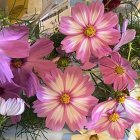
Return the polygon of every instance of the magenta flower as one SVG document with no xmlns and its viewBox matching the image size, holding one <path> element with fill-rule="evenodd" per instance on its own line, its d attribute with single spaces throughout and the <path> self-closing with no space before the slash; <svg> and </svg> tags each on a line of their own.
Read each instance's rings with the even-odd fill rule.
<svg viewBox="0 0 140 140">
<path fill-rule="evenodd" d="M 135 81 L 134 81 L 137 77 L 137 72 L 132 69 L 129 62 L 125 59 L 120 56 L 120 54 L 115 52 L 111 54 L 111 58 L 107 57 L 102 58 L 99 63 L 100 63 L 99 67 L 101 72 L 103 75 L 103 79 L 106 84 L 114 84 L 114 89 L 115 91 L 119 90 L 123 90 L 127 88 L 130 90 L 130 89 L 134 88 L 135 84 Z"/>
<path fill-rule="evenodd" d="M 136 33 L 137 32 L 133 29 L 127 29 L 128 24 L 128 20 L 126 18 L 123 23 L 122 30 L 121 31 L 122 35 L 120 40 L 118 44 L 115 46 L 113 50 L 116 51 L 117 51 L 121 48 L 120 47 L 132 41 L 133 40 L 134 40 Z"/>
<path fill-rule="evenodd" d="M 18 98 L 21 90 L 21 88 L 14 83 L 12 82 L 8 83 L 10 82 L 6 82 L 4 83 L 0 83 L 0 97 L 6 99 L 6 100 L 10 98 Z"/>
<path fill-rule="evenodd" d="M 11 70 L 8 64 L 9 58 L 7 57 L 14 58 L 23 57 L 27 57 L 29 54 L 29 45 L 28 40 L 26 36 L 28 33 L 28 28 L 25 26 L 12 26 L 8 28 L 3 28 L 0 32 L 0 82 L 5 83 L 3 82 L 7 82 L 5 81 L 11 82 L 11 78 L 13 78 L 13 75 Z"/>
<path fill-rule="evenodd" d="M 19 115 L 23 113 L 25 108 L 24 101 L 22 99 L 18 98 L 17 99 L 13 98 L 14 99 L 8 98 L 10 99 L 6 100 L 0 97 L 0 114 L 4 116 L 15 116 Z"/>
<path fill-rule="evenodd" d="M 94 123 L 94 121 L 89 122 L 88 127 L 90 129 L 92 129 L 96 131 L 96 133 L 102 132 L 106 130 L 110 133 L 111 136 L 117 139 L 122 139 L 124 138 L 125 130 L 131 126 L 132 124 L 132 120 L 128 119 L 127 114 L 124 109 L 120 104 L 119 106 L 116 107 L 118 108 L 109 109 L 105 111 L 107 112 L 103 112 L 101 117 L 99 119 L 97 123 Z"/>
<path fill-rule="evenodd" d="M 83 3 L 77 3 L 72 9 L 72 17 L 63 17 L 61 18 L 60 27 L 60 32 L 68 36 L 61 42 L 63 46 L 63 49 L 68 53 L 76 51 L 76 55 L 77 59 L 80 59 L 82 63 L 84 63 L 88 61 L 91 55 L 92 54 L 99 58 L 100 58 L 107 55 L 111 53 L 112 49 L 108 46 L 110 45 L 114 45 L 119 42 L 120 34 L 118 30 L 114 29 L 118 22 L 118 18 L 116 14 L 112 12 L 109 12 L 104 14 L 104 6 L 101 2 L 98 1 L 94 2 L 89 6 L 88 6 Z"/>
<path fill-rule="evenodd" d="M 79 130 L 83 128 L 83 127 L 86 123 L 87 122 L 86 117 L 88 114 L 89 109 L 99 101 L 95 97 L 91 96 L 94 90 L 94 86 L 92 82 L 89 80 L 89 76 L 83 76 L 82 73 L 81 69 L 77 67 L 69 67 L 65 69 L 64 73 L 63 73 L 58 69 L 57 69 L 49 74 L 46 75 L 46 82 L 47 86 L 42 88 L 37 92 L 37 96 L 38 100 L 34 102 L 34 104 L 33 108 L 35 109 L 34 112 L 37 113 L 38 117 L 46 117 L 46 127 L 50 128 L 50 129 L 58 131 L 62 129 L 65 123 L 67 124 L 72 131 Z"/>
<path fill-rule="evenodd" d="M 13 72 L 14 76 L 14 82 L 23 87 L 26 93 L 29 97 L 34 95 L 35 94 L 38 87 L 38 80 L 36 76 L 33 72 L 33 70 L 39 74 L 37 75 L 44 77 L 44 74 L 49 71 L 55 68 L 56 67 L 55 64 L 48 60 L 44 60 L 43 57 L 49 54 L 50 54 L 53 49 L 53 42 L 48 39 L 44 38 L 37 40 L 31 47 L 29 52 L 29 56 L 24 58 L 11 59 L 11 68 Z"/>
</svg>

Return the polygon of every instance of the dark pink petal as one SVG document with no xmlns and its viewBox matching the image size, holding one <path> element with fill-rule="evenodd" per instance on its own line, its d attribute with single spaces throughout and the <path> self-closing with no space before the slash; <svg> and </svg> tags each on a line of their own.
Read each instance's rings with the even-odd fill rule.
<svg viewBox="0 0 140 140">
<path fill-rule="evenodd" d="M 117 14 L 116 14 L 112 12 L 107 12 L 109 13 L 105 13 L 101 18 L 100 21 L 95 24 L 95 28 L 98 30 L 101 30 L 106 29 L 107 30 L 109 28 L 115 27 L 118 23 L 118 18 Z"/>
<path fill-rule="evenodd" d="M 30 52 L 30 57 L 29 55 L 28 60 L 44 58 L 42 57 L 46 56 L 51 53 L 54 47 L 53 46 L 53 42 L 50 40 L 46 38 L 40 38 L 42 39 L 38 39 L 31 47 Z"/>
<path fill-rule="evenodd" d="M 89 11 L 88 6 L 83 3 L 78 3 L 73 7 L 72 8 L 71 12 L 72 16 L 77 23 L 78 21 L 78 25 L 79 24 L 84 27 L 85 27 L 90 23 L 88 22 L 89 16 Z"/>
<path fill-rule="evenodd" d="M 109 74 L 103 77 L 103 80 L 105 84 L 113 84 L 116 78 L 117 77 L 115 73 L 111 73 L 111 75 L 109 72 Z"/>
<path fill-rule="evenodd" d="M 95 2 L 93 2 L 89 7 L 89 24 L 92 25 L 96 25 L 94 24 L 98 21 L 100 21 L 100 18 L 103 16 L 104 12 L 104 6 L 101 2 L 97 1 Z"/>
<path fill-rule="evenodd" d="M 85 62 L 87 63 L 85 63 L 81 66 L 80 67 L 81 69 L 86 70 L 91 69 L 97 65 L 97 63 Z"/>
<path fill-rule="evenodd" d="M 26 40 L 27 42 L 28 38 L 29 28 L 26 26 L 20 26 L 22 25 L 18 26 L 19 25 L 15 26 L 12 26 L 4 28 L 0 31 L 0 41 L 4 41 L 17 40 Z"/>
<path fill-rule="evenodd" d="M 68 36 L 63 40 L 62 40 L 61 44 L 63 45 L 62 48 L 62 49 L 66 51 L 66 53 L 69 53 L 77 50 L 77 46 L 84 38 L 85 37 L 81 34 L 73 36 Z"/>
<path fill-rule="evenodd" d="M 28 56 L 29 54 L 29 43 L 24 41 L 18 40 L 13 40 L 9 41 L 0 41 L 0 54 L 3 54 L 9 57 L 16 58 L 23 58 Z"/>
<path fill-rule="evenodd" d="M 20 122 L 21 118 L 21 115 L 17 115 L 19 116 L 12 116 L 11 119 L 12 124 L 18 124 L 16 123 Z"/>
<path fill-rule="evenodd" d="M 117 52 L 115 52 L 111 54 L 111 57 L 113 61 L 114 61 L 119 65 L 121 65 L 122 61 L 121 63 L 122 59 L 121 55 Z"/>
<path fill-rule="evenodd" d="M 60 32 L 66 35 L 75 35 L 83 32 L 83 27 L 76 22 L 72 17 L 62 17 L 61 20 L 59 28 Z"/>
<path fill-rule="evenodd" d="M 125 120 L 122 119 L 119 120 L 120 121 L 120 123 L 119 122 L 115 122 L 114 123 L 112 122 L 112 123 L 110 123 L 110 125 L 108 126 L 108 130 L 111 136 L 117 139 L 123 139 L 124 138 L 125 130 L 126 128 L 123 128 L 122 125 L 124 125 L 122 123 L 124 123 Z M 121 120 L 121 121 L 120 121 Z"/>
</svg>

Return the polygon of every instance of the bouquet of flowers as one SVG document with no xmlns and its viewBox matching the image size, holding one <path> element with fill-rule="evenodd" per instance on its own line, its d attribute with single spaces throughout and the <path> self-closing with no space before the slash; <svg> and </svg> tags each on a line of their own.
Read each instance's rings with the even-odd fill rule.
<svg viewBox="0 0 140 140">
<path fill-rule="evenodd" d="M 139 45 L 140 29 L 137 17 L 140 10 L 136 8 L 135 4 L 131 3 L 134 8 L 129 15 L 117 14 L 114 9 L 121 5 L 121 1 L 117 0 L 116 1 L 104 0 L 103 3 L 98 0 L 91 3 L 77 3 L 71 9 L 71 15 L 61 17 L 59 23 L 56 28 L 57 30 L 50 35 L 44 34 L 40 22 L 33 18 L 26 20 L 7 17 L 1 13 L 0 20 L 1 29 L 0 32 L 0 135 L 3 140 L 3 133 L 8 133 L 6 130 L 13 126 L 22 127 L 19 131 L 17 128 L 16 136 L 20 136 L 24 133 L 30 133 L 33 139 L 37 139 L 42 130 L 46 132 L 47 128 L 53 131 L 61 131 L 65 125 L 73 132 L 77 131 L 79 134 L 73 135 L 70 140 L 123 140 L 126 133 L 130 140 L 140 139 L 140 92 L 138 89 L 139 83 L 140 49 Z M 127 0 L 126 4 L 131 4 Z M 47 139 L 46 135 L 43 137 Z M 130 131 L 132 126 L 132 131 Z"/>
</svg>

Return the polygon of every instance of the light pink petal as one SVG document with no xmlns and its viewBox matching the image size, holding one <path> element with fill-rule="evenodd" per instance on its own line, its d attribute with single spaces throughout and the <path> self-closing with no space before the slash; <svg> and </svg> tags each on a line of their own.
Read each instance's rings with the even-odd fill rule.
<svg viewBox="0 0 140 140">
<path fill-rule="evenodd" d="M 82 115 L 75 109 L 73 109 L 75 108 L 71 106 L 73 105 L 66 106 L 65 110 L 66 112 L 66 122 L 69 127 L 72 131 L 80 130 L 83 129 L 84 126 L 87 122 L 86 117 Z"/>
<path fill-rule="evenodd" d="M 81 34 L 73 36 L 68 36 L 61 42 L 62 46 L 63 44 L 62 49 L 66 51 L 66 53 L 69 53 L 77 50 L 77 46 L 84 38 L 85 37 Z"/>
<path fill-rule="evenodd" d="M 87 116 L 89 109 L 93 106 L 98 103 L 98 99 L 92 96 L 87 96 L 89 97 L 82 98 L 78 98 L 78 97 L 73 99 L 71 103 L 77 111 L 81 113 L 82 115 Z"/>
<path fill-rule="evenodd" d="M 22 99 L 18 98 L 17 99 L 13 98 L 14 99 L 9 98 L 6 102 L 6 115 L 9 116 L 14 116 L 19 115 L 23 113 L 25 108 L 24 101 Z"/>
<path fill-rule="evenodd" d="M 97 1 L 95 2 L 93 2 L 89 7 L 89 23 L 90 25 L 94 25 L 96 22 L 96 21 L 100 20 L 101 16 L 102 17 L 104 13 L 104 6 L 101 2 Z"/>
<path fill-rule="evenodd" d="M 62 17 L 61 19 L 59 28 L 60 32 L 66 35 L 75 35 L 83 32 L 83 27 L 76 22 L 72 17 Z"/>
<path fill-rule="evenodd" d="M 87 38 L 86 38 L 82 40 L 82 43 L 81 41 L 77 47 L 78 47 L 78 48 L 76 52 L 76 58 L 80 60 L 81 60 L 82 63 L 84 63 L 88 61 L 90 57 L 91 53 L 90 48 L 91 43 L 90 45 L 90 40 Z"/>
<path fill-rule="evenodd" d="M 92 130 L 91 129 L 96 131 L 96 133 L 99 133 L 103 131 L 107 130 L 108 126 L 110 122 L 109 123 L 108 117 L 103 117 L 99 119 L 97 123 L 94 124 L 92 121 L 88 123 L 87 128 L 88 126 L 88 129 Z"/>
<path fill-rule="evenodd" d="M 16 58 L 23 58 L 28 56 L 29 54 L 29 43 L 24 41 L 18 40 L 14 41 L 14 40 L 10 41 L 0 41 L 0 55 L 1 53 L 9 57 Z"/>
<path fill-rule="evenodd" d="M 38 99 L 43 102 L 43 101 L 46 102 L 49 100 L 56 99 L 58 98 L 59 94 L 51 89 L 47 87 L 40 87 L 37 92 L 36 94 Z"/>
<path fill-rule="evenodd" d="M 30 60 L 34 59 L 32 60 L 42 58 L 45 56 L 46 56 L 51 53 L 54 47 L 53 46 L 53 42 L 50 40 L 46 38 L 41 38 L 43 39 L 38 39 L 31 47 L 30 51 L 30 55 L 28 59 Z"/>
<path fill-rule="evenodd" d="M 77 23 L 84 27 L 85 27 L 89 24 L 88 21 L 89 15 L 89 11 L 88 6 L 83 3 L 78 3 L 73 7 L 72 8 L 71 12 L 72 16 Z"/>
<path fill-rule="evenodd" d="M 51 100 L 47 102 L 42 102 L 38 100 L 37 100 L 33 103 L 34 105 L 33 104 L 34 112 L 35 113 L 37 113 L 37 116 L 40 117 L 47 117 L 47 116 L 49 113 L 50 112 L 56 108 L 59 104 L 60 103 L 54 100 Z"/>
<path fill-rule="evenodd" d="M 116 104 L 116 101 L 114 100 L 109 100 L 111 101 L 107 101 L 100 103 L 93 108 L 92 113 L 92 121 L 93 123 L 97 123 L 97 121 L 101 118 L 102 114 L 108 110 L 113 108 Z"/>
<path fill-rule="evenodd" d="M 5 99 L 4 99 L 0 97 L 0 114 L 5 116 L 6 114 L 6 103 Z"/>
<path fill-rule="evenodd" d="M 92 54 L 98 58 L 103 58 L 101 57 L 105 56 L 109 55 L 112 51 L 110 47 L 105 43 L 100 40 L 101 39 L 94 37 L 96 38 L 92 38 L 90 39 L 91 43 L 91 50 Z"/>
<path fill-rule="evenodd" d="M 103 30 L 97 31 L 96 36 L 106 44 L 110 45 L 114 45 L 119 42 L 120 37 L 120 33 L 115 29 L 107 29 Z"/>
<path fill-rule="evenodd" d="M 133 40 L 134 40 L 136 33 L 136 31 L 132 29 L 131 30 L 129 29 L 127 30 L 123 33 L 121 38 L 119 42 L 114 48 L 114 49 L 112 50 L 117 51 L 121 48 L 120 47 L 132 41 Z"/>
<path fill-rule="evenodd" d="M 126 112 L 127 112 L 129 118 L 130 118 L 135 122 L 137 123 L 140 122 L 140 102 L 137 100 L 131 97 L 127 97 L 125 100 L 124 104 Z"/>
<path fill-rule="evenodd" d="M 56 92 L 57 93 L 61 94 L 64 93 L 64 88 L 65 90 L 64 86 L 64 82 L 63 78 L 64 78 L 62 71 L 59 69 L 55 69 L 49 73 L 46 73 L 45 78 L 45 82 L 49 88 Z"/>
<path fill-rule="evenodd" d="M 46 119 L 46 127 L 47 127 L 52 130 L 54 131 L 58 131 L 62 130 L 62 129 L 64 126 L 66 119 L 65 121 L 66 118 L 65 109 L 63 105 L 60 105 L 58 106 L 53 110 L 49 113 Z"/>
<path fill-rule="evenodd" d="M 122 33 L 126 32 L 129 21 L 130 20 L 126 19 L 123 21 L 122 29 Z"/>
<path fill-rule="evenodd" d="M 95 24 L 95 28 L 98 30 L 106 29 L 107 30 L 109 28 L 115 27 L 118 23 L 118 18 L 117 14 L 116 14 L 112 12 L 107 12 L 109 13 L 106 13 L 101 17 L 100 21 Z M 97 10 L 99 10 L 98 8 Z"/>
</svg>

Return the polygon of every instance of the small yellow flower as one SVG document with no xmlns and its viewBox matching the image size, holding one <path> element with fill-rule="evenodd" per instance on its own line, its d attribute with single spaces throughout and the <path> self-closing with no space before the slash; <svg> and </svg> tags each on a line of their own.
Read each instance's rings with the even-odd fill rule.
<svg viewBox="0 0 140 140">
<path fill-rule="evenodd" d="M 109 133 L 106 131 L 99 133 L 97 133 L 93 130 L 89 131 L 84 129 L 80 131 L 79 130 L 80 134 L 76 134 L 71 137 L 71 140 L 115 140 L 115 139 L 111 137 Z"/>
<path fill-rule="evenodd" d="M 140 140 L 140 123 L 138 124 L 133 124 L 130 131 L 128 140 Z"/>
</svg>

